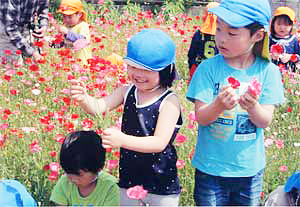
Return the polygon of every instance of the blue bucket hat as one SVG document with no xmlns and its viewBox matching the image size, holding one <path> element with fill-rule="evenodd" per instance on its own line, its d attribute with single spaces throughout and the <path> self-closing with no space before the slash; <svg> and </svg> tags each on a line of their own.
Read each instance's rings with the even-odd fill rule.
<svg viewBox="0 0 300 207">
<path fill-rule="evenodd" d="M 228 24 L 233 27 L 243 27 L 255 22 L 257 22 L 264 26 L 267 32 L 269 29 L 269 21 L 271 17 L 271 9 L 270 5 L 269 0 L 223 0 L 219 6 L 209 9 L 208 11 L 213 13 L 224 21 Z"/>
<path fill-rule="evenodd" d="M 284 190 L 285 192 L 289 192 L 293 189 L 295 188 L 299 190 L 300 190 L 300 171 L 296 171 L 292 176 L 291 175 L 285 185 Z"/>
<path fill-rule="evenodd" d="M 175 63 L 176 57 L 176 47 L 174 42 L 169 35 L 162 31 L 157 29 L 145 29 L 133 36 L 128 43 L 127 50 L 127 55 L 123 60 L 128 64 L 140 68 L 153 71 L 161 71 L 169 65 Z"/>
</svg>

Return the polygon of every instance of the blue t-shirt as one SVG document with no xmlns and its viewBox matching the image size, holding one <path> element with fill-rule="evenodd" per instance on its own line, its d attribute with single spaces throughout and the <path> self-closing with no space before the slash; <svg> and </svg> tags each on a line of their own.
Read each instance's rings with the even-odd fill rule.
<svg viewBox="0 0 300 207">
<path fill-rule="evenodd" d="M 238 105 L 231 110 L 227 110 L 220 114 L 216 121 L 206 126 L 199 125 L 198 132 L 198 138 L 194 157 L 192 163 L 197 169 L 208 174 L 226 177 L 238 177 L 253 176 L 258 172 L 265 167 L 264 133 L 262 128 L 257 128 L 250 120 L 247 112 Z M 228 77 L 233 77 L 239 81 L 241 85 L 236 91 L 239 96 L 245 93 L 251 81 L 254 77 L 262 84 L 262 91 L 259 100 L 259 104 L 278 104 L 284 102 L 284 91 L 280 72 L 277 66 L 272 63 L 257 57 L 254 63 L 250 67 L 243 70 L 238 70 L 233 68 L 226 63 L 222 55 L 217 55 L 214 57 L 206 60 L 198 66 L 202 70 L 197 70 L 192 79 L 188 89 L 187 98 L 192 101 L 198 100 L 208 104 L 212 103 L 220 91 L 222 87 L 228 85 Z"/>
</svg>

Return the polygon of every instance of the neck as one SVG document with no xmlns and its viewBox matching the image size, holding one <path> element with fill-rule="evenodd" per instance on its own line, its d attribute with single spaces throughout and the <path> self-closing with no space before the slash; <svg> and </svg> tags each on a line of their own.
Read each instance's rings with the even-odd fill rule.
<svg viewBox="0 0 300 207">
<path fill-rule="evenodd" d="M 252 52 L 238 57 L 230 58 L 224 58 L 227 63 L 227 64 L 236 69 L 238 69 L 242 70 L 247 68 L 251 66 L 255 60 L 255 56 Z"/>
</svg>

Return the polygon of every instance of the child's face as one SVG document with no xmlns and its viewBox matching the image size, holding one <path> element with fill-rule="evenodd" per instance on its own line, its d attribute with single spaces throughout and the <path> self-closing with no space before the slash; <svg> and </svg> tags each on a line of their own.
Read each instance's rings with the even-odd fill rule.
<svg viewBox="0 0 300 207">
<path fill-rule="evenodd" d="M 81 170 L 79 175 L 73 174 L 66 174 L 66 175 L 70 181 L 76 185 L 76 186 L 80 188 L 81 187 L 86 187 L 88 186 L 95 181 L 97 175 L 93 174 L 95 173 L 88 172 Z"/>
<path fill-rule="evenodd" d="M 68 27 L 72 27 L 80 23 L 81 19 L 80 21 L 82 14 L 79 12 L 71 15 L 69 15 L 63 14 L 63 20 L 64 24 Z"/>
<path fill-rule="evenodd" d="M 283 38 L 289 35 L 292 28 L 292 24 L 291 26 L 288 21 L 284 18 L 279 16 L 280 17 L 277 17 L 274 23 L 274 30 L 277 37 L 282 38 Z"/>
<path fill-rule="evenodd" d="M 253 47 L 256 42 L 253 37 L 254 37 L 254 35 L 250 36 L 250 30 L 246 28 L 243 27 L 237 28 L 232 27 L 219 18 L 218 18 L 217 22 L 216 37 L 216 44 L 219 51 L 225 58 L 238 58 L 244 56 L 246 56 L 253 53 L 252 51 Z"/>
<path fill-rule="evenodd" d="M 129 78 L 136 87 L 140 90 L 147 91 L 151 90 L 159 85 L 160 81 L 159 74 L 159 72 L 154 71 L 150 71 L 142 69 L 141 69 L 128 65 L 128 76 Z"/>
</svg>

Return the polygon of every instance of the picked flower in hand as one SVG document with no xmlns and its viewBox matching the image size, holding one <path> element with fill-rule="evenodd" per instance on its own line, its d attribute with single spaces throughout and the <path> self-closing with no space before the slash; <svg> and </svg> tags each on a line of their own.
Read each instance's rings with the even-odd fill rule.
<svg viewBox="0 0 300 207">
<path fill-rule="evenodd" d="M 283 46 L 278 44 L 273 44 L 275 45 L 272 45 L 270 49 L 270 53 L 277 54 L 281 54 L 285 51 L 284 50 Z"/>
<path fill-rule="evenodd" d="M 85 39 L 80 39 L 76 40 L 73 44 L 73 47 L 75 51 L 77 51 L 88 46 L 89 44 L 89 42 Z"/>
<path fill-rule="evenodd" d="M 260 94 L 261 92 L 262 87 L 260 82 L 255 78 L 254 77 L 251 81 L 249 87 L 248 85 L 248 90 L 252 95 L 256 96 Z"/>
<path fill-rule="evenodd" d="M 128 198 L 136 200 L 144 199 L 147 195 L 148 193 L 148 191 L 146 190 L 141 186 L 138 185 L 127 189 L 126 193 L 128 197 Z"/>
<path fill-rule="evenodd" d="M 233 89 L 237 89 L 240 85 L 240 82 L 236 79 L 233 77 L 228 77 L 228 81 L 231 86 Z"/>
</svg>

